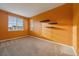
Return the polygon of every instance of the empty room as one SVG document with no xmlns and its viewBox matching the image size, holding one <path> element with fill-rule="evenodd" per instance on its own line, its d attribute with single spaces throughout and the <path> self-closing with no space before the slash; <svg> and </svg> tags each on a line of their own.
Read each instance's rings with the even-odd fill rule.
<svg viewBox="0 0 79 59">
<path fill-rule="evenodd" d="M 79 4 L 73 3 L 0 3 L 0 56 L 78 56 L 79 54 L 79 36 L 78 38 L 79 30 L 78 32 L 79 28 Z"/>
</svg>

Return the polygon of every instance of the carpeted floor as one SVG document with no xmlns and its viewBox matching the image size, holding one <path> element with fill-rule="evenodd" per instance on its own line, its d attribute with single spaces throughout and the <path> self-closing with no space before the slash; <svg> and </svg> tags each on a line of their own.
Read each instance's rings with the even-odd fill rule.
<svg viewBox="0 0 79 59">
<path fill-rule="evenodd" d="M 4 42 L 0 43 L 0 56 L 69 56 L 69 55 L 61 52 L 62 50 L 61 51 L 61 46 L 53 43 L 48 42 L 44 40 L 42 40 L 32 37 L 24 37 L 22 38 L 21 38 L 14 40 Z"/>
</svg>

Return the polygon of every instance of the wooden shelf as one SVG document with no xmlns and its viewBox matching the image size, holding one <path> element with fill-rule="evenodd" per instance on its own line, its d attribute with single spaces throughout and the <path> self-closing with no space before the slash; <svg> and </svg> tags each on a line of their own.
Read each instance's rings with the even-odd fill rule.
<svg viewBox="0 0 79 59">
<path fill-rule="evenodd" d="M 64 30 L 64 29 L 56 27 L 45 27 L 48 28 L 59 30 Z"/>
<path fill-rule="evenodd" d="M 43 21 L 39 21 L 42 22 L 50 22 L 50 20 L 41 20 Z"/>
<path fill-rule="evenodd" d="M 39 22 L 42 22 L 50 24 L 59 24 L 56 22 L 52 22 L 49 20 L 43 20 Z"/>
</svg>

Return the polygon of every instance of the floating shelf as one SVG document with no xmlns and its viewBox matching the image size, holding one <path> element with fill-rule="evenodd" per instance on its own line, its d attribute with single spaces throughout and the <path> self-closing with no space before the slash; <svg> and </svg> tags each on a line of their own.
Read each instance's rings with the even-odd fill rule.
<svg viewBox="0 0 79 59">
<path fill-rule="evenodd" d="M 47 27 L 45 28 L 50 28 L 60 30 L 64 30 L 64 29 L 56 27 Z"/>
<path fill-rule="evenodd" d="M 51 21 L 47 19 L 48 20 L 43 20 L 39 22 L 42 22 L 50 24 L 59 24 L 56 22 L 51 22 Z"/>
<path fill-rule="evenodd" d="M 39 21 L 42 22 L 50 22 L 50 20 L 41 20 L 43 21 Z"/>
</svg>

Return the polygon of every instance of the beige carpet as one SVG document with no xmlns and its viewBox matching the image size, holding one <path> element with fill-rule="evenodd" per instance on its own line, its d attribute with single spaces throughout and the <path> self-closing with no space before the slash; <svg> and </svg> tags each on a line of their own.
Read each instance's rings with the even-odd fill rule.
<svg viewBox="0 0 79 59">
<path fill-rule="evenodd" d="M 21 38 L 14 40 L 4 42 L 0 43 L 0 56 L 64 56 L 75 55 L 73 54 L 67 54 L 60 52 L 62 51 L 61 46 L 53 43 L 48 42 L 44 40 L 36 39 L 38 38 L 28 37 L 24 37 L 22 38 Z"/>
</svg>

